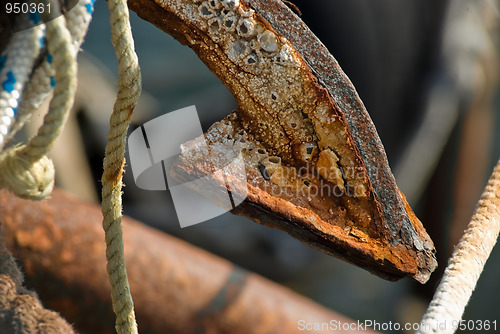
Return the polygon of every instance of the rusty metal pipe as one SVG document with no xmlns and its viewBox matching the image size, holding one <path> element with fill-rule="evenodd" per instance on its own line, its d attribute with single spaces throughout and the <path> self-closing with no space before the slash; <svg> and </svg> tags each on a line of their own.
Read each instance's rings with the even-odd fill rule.
<svg viewBox="0 0 500 334">
<path fill-rule="evenodd" d="M 123 222 L 126 262 L 140 333 L 294 333 L 298 331 L 298 321 L 324 323 L 332 321 L 350 322 L 352 321 L 317 304 L 312 301 L 258 275 L 244 271 L 227 261 L 166 234 L 148 227 L 126 216 Z M 27 286 L 37 291 L 44 305 L 59 312 L 82 333 L 114 333 L 114 320 L 110 300 L 110 290 L 106 270 L 104 235 L 101 226 L 102 218 L 100 208 L 96 205 L 80 202 L 72 196 L 56 189 L 49 200 L 35 202 L 19 199 L 5 191 L 0 191 L 0 221 L 3 225 L 7 245 L 24 269 Z"/>
</svg>

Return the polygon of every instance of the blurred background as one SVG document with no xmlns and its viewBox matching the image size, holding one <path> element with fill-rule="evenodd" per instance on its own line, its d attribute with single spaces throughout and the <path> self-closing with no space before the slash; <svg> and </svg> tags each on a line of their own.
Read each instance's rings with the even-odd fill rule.
<svg viewBox="0 0 500 334">
<path fill-rule="evenodd" d="M 500 157 L 499 52 L 499 1 L 377 0 L 318 0 L 314 1 L 293 1 L 302 14 L 302 19 L 328 48 L 352 81 L 374 122 L 385 148 L 398 184 L 435 243 L 439 267 L 425 286 L 407 279 L 390 283 L 354 266 L 323 254 L 280 232 L 228 213 L 205 223 L 180 229 L 169 192 L 146 191 L 136 188 L 129 165 L 125 174 L 124 213 L 145 223 L 187 241 L 290 288 L 344 315 L 359 320 L 372 319 L 382 322 L 418 322 L 435 290 L 450 254 L 462 234 L 496 161 Z M 104 150 L 110 115 L 116 92 L 117 64 L 111 42 L 106 1 L 97 1 L 91 25 L 79 56 L 79 83 L 74 112 L 53 154 L 57 172 L 57 185 L 88 201 L 98 202 Z M 144 93 L 134 115 L 131 130 L 156 117 L 180 108 L 195 104 L 205 131 L 214 122 L 221 119 L 237 106 L 229 92 L 188 47 L 181 45 L 168 35 L 131 13 L 131 22 L 142 73 Z M 499 320 L 500 270 L 500 251 L 497 246 L 492 254 L 464 315 L 464 319 L 483 320 Z"/>
</svg>

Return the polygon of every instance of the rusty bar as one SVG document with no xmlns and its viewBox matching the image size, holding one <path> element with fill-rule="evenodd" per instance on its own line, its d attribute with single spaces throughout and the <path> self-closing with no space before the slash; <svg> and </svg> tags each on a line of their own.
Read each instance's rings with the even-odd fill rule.
<svg viewBox="0 0 500 334">
<path fill-rule="evenodd" d="M 372 122 L 352 84 L 328 50 L 296 15 L 281 0 L 224 2 L 224 6 L 218 1 L 196 1 L 128 0 L 129 8 L 148 21 L 191 48 L 196 54 L 230 91 L 240 107 L 207 131 L 205 136 L 224 151 L 242 150 L 235 135 L 256 146 L 262 145 L 264 154 L 279 157 L 291 175 L 301 175 L 305 165 L 308 175 L 321 168 L 317 154 L 339 159 L 340 163 L 320 163 L 325 167 L 335 170 L 340 179 L 313 178 L 319 185 L 311 188 L 324 189 L 338 183 L 344 190 L 340 194 L 328 195 L 334 191 L 319 192 L 318 196 L 282 195 L 302 181 L 283 179 L 282 186 L 276 181 L 283 172 L 276 174 L 275 181 L 265 180 L 253 159 L 258 159 L 253 152 L 244 156 L 248 195 L 235 213 L 246 216 L 259 223 L 282 230 L 306 244 L 325 253 L 352 263 L 388 280 L 410 277 L 424 284 L 437 266 L 433 242 L 397 187 L 387 161 L 384 149 Z M 212 170 L 201 150 L 195 154 L 182 155 L 170 174 L 184 183 L 188 178 L 212 175 Z M 226 181 L 222 179 L 210 181 L 221 191 L 226 192 Z M 348 195 L 350 187 L 364 189 L 359 196 Z M 299 149 L 311 144 L 312 151 L 304 156 Z M 342 173 L 340 169 L 356 171 L 356 177 L 351 173 Z M 192 153 L 199 146 L 185 146 Z M 253 27 L 250 31 L 245 22 Z M 244 32 L 238 30 L 244 25 Z"/>
<path fill-rule="evenodd" d="M 124 217 L 125 251 L 131 289 L 134 300 L 140 333 L 288 333 L 297 332 L 299 319 L 309 323 L 352 322 L 346 318 L 317 304 L 312 301 L 258 275 L 244 271 L 227 261 L 166 234 L 146 226 L 130 218 Z M 106 271 L 104 235 L 101 226 L 102 217 L 99 206 L 82 202 L 57 188 L 50 199 L 40 202 L 35 202 L 19 199 L 5 191 L 0 191 L 0 221 L 3 225 L 7 245 L 22 265 L 28 286 L 36 290 L 45 306 L 58 311 L 82 333 L 114 333 L 114 319 L 109 298 L 110 290 Z"/>
</svg>

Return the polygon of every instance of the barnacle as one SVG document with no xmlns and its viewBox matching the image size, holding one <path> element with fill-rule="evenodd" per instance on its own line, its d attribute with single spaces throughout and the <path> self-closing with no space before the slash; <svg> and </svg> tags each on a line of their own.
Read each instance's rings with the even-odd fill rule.
<svg viewBox="0 0 500 334">
<path fill-rule="evenodd" d="M 229 12 L 223 15 L 223 26 L 226 31 L 230 32 L 234 32 L 236 27 L 236 24 L 238 19 L 235 13 L 233 12 Z"/>
<path fill-rule="evenodd" d="M 255 23 L 253 19 L 249 18 L 243 18 L 238 22 L 237 31 L 238 35 L 242 36 L 243 37 L 251 37 L 255 32 Z"/>
<path fill-rule="evenodd" d="M 208 2 L 208 6 L 213 9 L 216 10 L 220 9 L 222 5 L 221 4 L 218 0 L 209 0 Z"/>
<path fill-rule="evenodd" d="M 206 19 L 208 19 L 213 17 L 216 15 L 216 11 L 212 8 L 210 6 L 208 1 L 204 1 L 198 8 L 200 15 Z"/>
<path fill-rule="evenodd" d="M 258 55 L 255 51 L 251 53 L 250 53 L 248 57 L 247 58 L 247 63 L 251 65 L 252 64 L 259 63 L 260 60 Z"/>
<path fill-rule="evenodd" d="M 388 218 L 395 217 L 398 223 L 409 225 L 400 217 L 408 217 L 418 226 L 405 211 L 405 201 L 396 196 L 388 198 L 389 204 L 381 203 L 381 194 L 373 190 L 387 185 L 393 192 L 398 191 L 384 165 L 384 155 L 378 160 L 377 152 L 383 152 L 362 106 L 350 83 L 320 43 L 316 44 L 320 51 L 310 50 L 309 40 L 315 40 L 313 35 L 303 40 L 301 33 L 309 33 L 300 25 L 290 26 L 292 33 L 288 33 L 288 27 L 278 20 L 267 21 L 262 13 L 275 7 L 266 1 L 249 3 L 233 0 L 182 0 L 178 1 L 154 0 L 162 7 L 177 16 L 184 23 L 168 26 L 169 31 L 176 37 L 190 44 L 207 66 L 215 72 L 236 98 L 240 108 L 224 121 L 232 125 L 222 133 L 215 127 L 208 131 L 220 136 L 214 140 L 225 144 L 221 148 L 239 150 L 243 155 L 247 168 L 247 178 L 254 196 L 248 198 L 250 202 L 269 208 L 279 218 L 287 222 L 291 219 L 311 229 L 306 232 L 314 234 L 317 229 L 332 236 L 332 245 L 343 248 L 337 254 L 343 257 L 353 247 L 358 251 L 358 242 L 366 237 L 380 240 L 381 233 L 392 241 L 397 232 L 397 226 L 386 231 Z M 428 253 L 411 268 L 403 266 L 400 258 L 390 256 L 401 252 L 390 244 L 389 253 L 386 248 L 368 249 L 362 263 L 372 269 L 372 261 L 390 263 L 392 277 L 394 270 L 424 280 L 428 277 L 428 270 L 413 269 L 417 266 L 433 269 L 432 254 Z M 341 230 L 331 229 L 332 225 L 342 228 L 356 226 L 363 234 Z M 378 182 L 372 166 L 383 169 L 381 176 L 387 183 Z M 298 210 L 285 212 L 280 203 L 285 203 Z M 199 168 L 205 168 L 207 161 L 200 161 Z M 329 64 L 323 68 L 313 61 Z M 347 93 L 338 87 L 350 87 Z M 428 239 L 423 231 L 422 239 Z M 379 206 L 386 208 L 381 213 Z M 380 269 L 385 275 L 389 271 Z M 375 141 L 363 143 L 369 139 Z"/>
<path fill-rule="evenodd" d="M 304 162 L 308 162 L 312 161 L 314 157 L 318 154 L 318 150 L 317 145 L 315 142 L 309 141 L 309 142 L 300 143 L 300 144 L 295 146 L 295 152 L 294 156 L 298 159 Z"/>
<path fill-rule="evenodd" d="M 258 36 L 258 40 L 263 50 L 264 50 L 271 53 L 274 52 L 278 51 L 278 42 L 276 37 L 275 34 L 268 30 L 266 30 Z"/>
<path fill-rule="evenodd" d="M 268 175 L 272 175 L 281 165 L 281 158 L 277 156 L 269 156 L 260 161 L 260 165 L 261 164 L 265 167 L 268 174 Z"/>
<path fill-rule="evenodd" d="M 228 10 L 233 11 L 237 9 L 239 5 L 239 0 L 220 0 L 220 3 Z"/>
<path fill-rule="evenodd" d="M 242 40 L 236 40 L 233 44 L 232 48 L 235 53 L 237 56 L 241 56 L 245 54 L 247 50 L 247 45 L 246 41 Z"/>
</svg>

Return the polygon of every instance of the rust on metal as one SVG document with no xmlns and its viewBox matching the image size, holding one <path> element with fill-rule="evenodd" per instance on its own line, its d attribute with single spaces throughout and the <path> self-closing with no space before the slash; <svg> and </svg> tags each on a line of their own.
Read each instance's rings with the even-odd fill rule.
<svg viewBox="0 0 500 334">
<path fill-rule="evenodd" d="M 349 322 L 350 320 L 258 275 L 237 268 L 229 262 L 175 238 L 148 227 L 127 217 L 123 217 L 123 228 L 127 269 L 139 327 L 143 333 L 200 333 L 289 333 L 297 331 L 297 320 L 328 322 L 334 320 Z M 100 209 L 97 205 L 82 202 L 56 188 L 50 198 L 39 203 L 20 199 L 5 191 L 0 191 L 0 221 L 4 229 L 6 244 L 22 266 L 26 276 L 27 285 L 36 290 L 45 306 L 61 313 L 80 333 L 114 333 L 114 317 L 109 299 L 110 287 L 106 271 L 105 244 L 101 226 L 102 216 Z"/>
<path fill-rule="evenodd" d="M 141 17 L 154 24 L 194 50 L 201 60 L 220 78 L 237 100 L 239 108 L 209 130 L 205 135 L 211 143 L 226 151 L 247 149 L 245 157 L 249 193 L 246 200 L 234 211 L 256 221 L 282 230 L 315 248 L 353 263 L 387 279 L 395 280 L 408 276 L 422 283 L 426 282 L 437 265 L 432 241 L 400 192 L 391 173 L 382 144 L 367 112 L 353 86 L 331 54 L 298 17 L 280 0 L 259 1 L 209 2 L 149 0 L 129 0 L 129 6 Z M 205 152 L 200 152 L 183 157 L 172 174 L 182 179 L 189 178 L 189 174 L 206 176 L 211 173 L 207 168 Z M 288 189 L 297 193 L 312 184 L 322 189 L 343 191 L 341 195 L 289 196 L 282 194 Z M 263 161 L 276 160 L 274 174 L 262 175 Z M 221 178 L 220 187 L 226 189 L 225 182 Z M 186 150 L 197 150 L 188 144 Z M 249 143 L 257 148 L 253 151 Z"/>
</svg>

